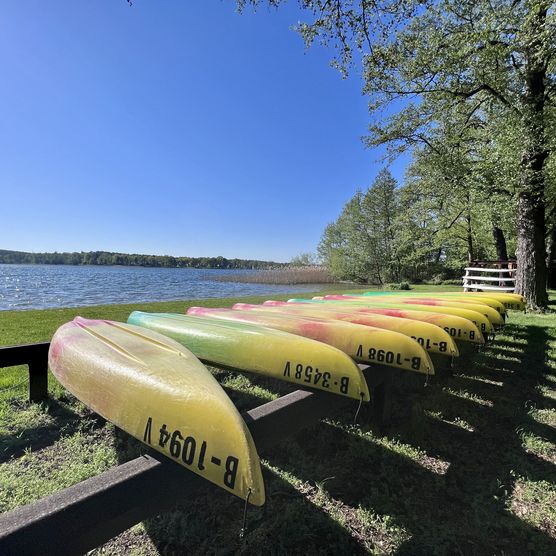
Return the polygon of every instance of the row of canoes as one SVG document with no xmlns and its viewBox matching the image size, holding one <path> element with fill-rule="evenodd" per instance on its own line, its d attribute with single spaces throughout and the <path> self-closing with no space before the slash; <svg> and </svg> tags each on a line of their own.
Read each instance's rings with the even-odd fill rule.
<svg viewBox="0 0 556 556">
<path fill-rule="evenodd" d="M 192 307 L 184 315 L 133 312 L 125 323 L 78 318 L 58 329 L 51 342 L 49 364 L 53 373 L 64 386 L 93 410 L 154 449 L 208 480 L 256 505 L 264 504 L 264 486 L 257 452 L 250 433 L 236 408 L 204 364 L 254 373 L 365 402 L 373 398 L 358 363 L 388 366 L 410 372 L 432 375 L 438 365 L 450 364 L 462 351 L 488 342 L 504 324 L 508 309 L 524 310 L 524 299 L 516 294 L 439 293 L 432 296 L 370 292 L 362 295 L 332 295 L 311 299 L 293 299 L 287 302 L 269 300 L 261 305 L 239 304 L 223 309 Z"/>
</svg>

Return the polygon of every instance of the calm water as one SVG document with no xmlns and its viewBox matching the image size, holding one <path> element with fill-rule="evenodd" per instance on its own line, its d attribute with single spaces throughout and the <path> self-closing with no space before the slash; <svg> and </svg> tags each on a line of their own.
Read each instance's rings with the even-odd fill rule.
<svg viewBox="0 0 556 556">
<path fill-rule="evenodd" d="M 26 265 L 8 265 L 0 264 L 0 310 L 21 310 L 154 301 L 271 294 L 306 291 L 314 291 L 319 288 L 313 285 L 277 286 L 262 284 L 250 284 L 214 281 L 215 277 L 233 273 L 244 274 L 253 271 L 237 270 L 183 269 L 106 266 Z"/>
</svg>

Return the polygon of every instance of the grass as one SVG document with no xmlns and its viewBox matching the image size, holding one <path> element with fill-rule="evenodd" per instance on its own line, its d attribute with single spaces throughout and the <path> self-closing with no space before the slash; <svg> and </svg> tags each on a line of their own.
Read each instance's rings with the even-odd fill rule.
<svg viewBox="0 0 556 556">
<path fill-rule="evenodd" d="M 421 390 L 402 373 L 395 374 L 392 426 L 380 431 L 362 415 L 357 426 L 352 423 L 353 414 L 327 419 L 295 436 L 263 456 L 267 501 L 265 509 L 249 509 L 249 528 L 243 541 L 238 538 L 243 507 L 239 500 L 211 487 L 189 503 L 137 525 L 98 549 L 92 554 L 285 554 L 294 553 L 317 554 L 556 554 L 556 313 L 542 315 L 512 313 L 505 328 L 493 344 L 471 359 L 458 360 L 453 377 L 438 377 Z M 3 369 L 0 376 L 0 404 L 0 509 L 4 511 L 58 490 L 142 453 L 142 446 L 89 411 L 50 380 L 51 401 L 38 405 L 27 404 L 21 369 Z M 57 326 L 77 315 L 125 320 L 132 309 L 182 312 L 188 305 L 225 306 L 239 300 L 211 300 L 200 301 L 0 313 L 0 338 L 4 344 L 48 340 Z M 287 387 L 274 382 L 227 371 L 213 371 L 239 409 L 247 409 L 281 395 Z M 423 291 L 450 288 L 417 287 Z M 247 300 L 261 302 L 261 297 Z"/>
</svg>

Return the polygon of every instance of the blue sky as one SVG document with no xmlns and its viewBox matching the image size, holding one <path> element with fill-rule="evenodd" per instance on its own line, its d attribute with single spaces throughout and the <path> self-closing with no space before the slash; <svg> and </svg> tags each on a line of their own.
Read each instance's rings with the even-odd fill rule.
<svg viewBox="0 0 556 556">
<path fill-rule="evenodd" d="M 216 256 L 286 260 L 300 252 L 315 250 L 325 225 L 334 219 L 357 188 L 367 187 L 381 168 L 380 152 L 365 150 L 359 138 L 365 134 L 369 118 L 358 71 L 345 81 L 330 65 L 331 52 L 316 46 L 307 52 L 301 39 L 290 27 L 304 17 L 294 2 L 276 11 L 265 8 L 238 15 L 233 0 L 136 1 L 131 9 L 124 0 L 59 0 L 55 2 L 11 0 L 4 2 L 0 22 L 0 128 L 0 196 L 1 202 L 0 248 L 34 251 L 101 250 L 195 256 Z M 403 177 L 404 165 L 402 160 L 391 169 L 399 180 Z"/>
</svg>

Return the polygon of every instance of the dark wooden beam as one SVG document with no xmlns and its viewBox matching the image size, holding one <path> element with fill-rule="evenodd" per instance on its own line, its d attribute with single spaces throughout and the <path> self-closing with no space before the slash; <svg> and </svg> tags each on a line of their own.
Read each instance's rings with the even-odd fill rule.
<svg viewBox="0 0 556 556">
<path fill-rule="evenodd" d="M 32 402 L 37 402 L 48 398 L 48 352 L 50 343 L 46 342 L 44 343 L 0 347 L 0 368 L 21 365 L 28 365 L 29 371 L 29 400 Z"/>
</svg>

